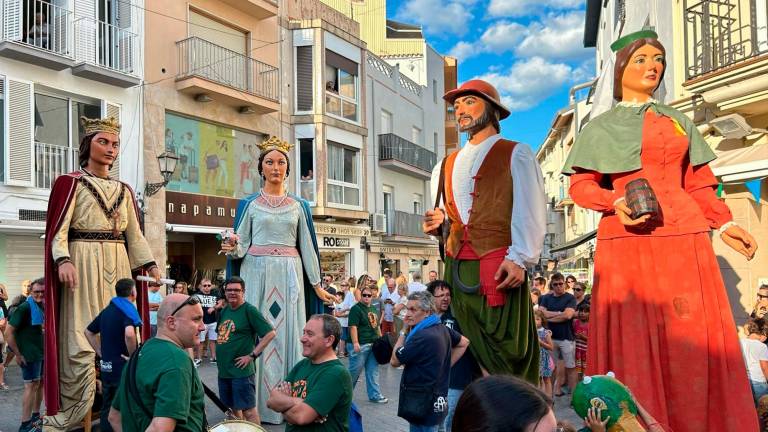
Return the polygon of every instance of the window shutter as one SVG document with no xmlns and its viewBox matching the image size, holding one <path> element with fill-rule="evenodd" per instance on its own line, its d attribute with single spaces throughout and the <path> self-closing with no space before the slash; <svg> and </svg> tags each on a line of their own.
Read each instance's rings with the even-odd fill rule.
<svg viewBox="0 0 768 432">
<path fill-rule="evenodd" d="M 134 48 L 135 39 L 131 33 L 132 21 L 132 0 L 122 0 L 118 2 L 117 13 L 117 24 L 120 30 L 118 37 L 119 63 L 117 69 L 127 73 L 134 73 L 134 60 L 135 46 Z"/>
<path fill-rule="evenodd" d="M 11 79 L 7 79 L 5 84 L 6 94 L 6 104 L 8 116 L 8 127 L 7 156 L 8 160 L 7 171 L 7 183 L 12 185 L 27 186 L 33 186 L 33 83 Z"/>
<path fill-rule="evenodd" d="M 120 124 L 122 125 L 120 106 L 103 100 L 102 105 L 102 118 L 115 117 Z M 116 179 L 120 179 L 120 163 L 124 147 L 123 138 L 124 134 L 121 128 L 121 136 L 119 137 L 121 142 L 120 149 L 120 154 L 115 161 L 109 173 L 110 177 Z"/>
<path fill-rule="evenodd" d="M 313 46 L 298 46 L 296 49 L 296 90 L 297 94 L 296 107 L 296 111 L 312 111 L 313 107 L 313 71 L 312 52 Z"/>
<path fill-rule="evenodd" d="M 75 27 L 74 31 L 75 37 L 75 57 L 78 62 L 96 63 L 96 39 L 97 35 L 96 22 L 96 2 L 92 0 L 74 0 L 74 17 Z"/>
<path fill-rule="evenodd" d="M 9 40 L 15 40 L 17 41 L 22 39 L 22 24 L 21 20 L 22 14 L 22 0 L 5 0 L 3 3 L 3 11 L 4 25 L 2 29 L 3 33 L 4 39 Z"/>
<path fill-rule="evenodd" d="M 326 63 L 331 66 L 343 70 L 351 75 L 358 76 L 358 64 L 351 60 L 336 53 L 336 52 L 326 49 Z"/>
</svg>

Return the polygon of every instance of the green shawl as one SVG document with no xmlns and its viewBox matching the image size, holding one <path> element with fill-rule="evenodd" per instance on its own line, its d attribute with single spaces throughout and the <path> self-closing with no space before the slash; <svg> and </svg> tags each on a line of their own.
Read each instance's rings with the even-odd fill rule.
<svg viewBox="0 0 768 432">
<path fill-rule="evenodd" d="M 671 107 L 652 101 L 638 106 L 619 105 L 591 120 L 578 135 L 562 170 L 563 175 L 575 174 L 575 168 L 594 171 L 604 174 L 614 174 L 634 171 L 641 168 L 641 152 L 642 132 L 645 112 L 650 109 L 659 114 L 669 117 L 674 120 L 682 127 L 689 139 L 689 157 L 691 165 L 696 166 L 705 164 L 715 159 L 715 155 L 694 124 L 686 115 Z"/>
</svg>

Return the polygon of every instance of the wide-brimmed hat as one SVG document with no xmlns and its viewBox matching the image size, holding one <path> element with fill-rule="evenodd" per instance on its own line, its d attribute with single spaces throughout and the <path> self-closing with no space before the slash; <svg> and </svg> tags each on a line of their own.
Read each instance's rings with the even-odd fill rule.
<svg viewBox="0 0 768 432">
<path fill-rule="evenodd" d="M 486 81 L 478 79 L 474 79 L 464 83 L 458 88 L 447 92 L 443 97 L 443 99 L 452 104 L 457 98 L 469 94 L 479 95 L 492 104 L 500 111 L 500 119 L 504 119 L 510 115 L 510 110 L 504 106 L 501 102 L 499 94 L 495 87 Z"/>
</svg>

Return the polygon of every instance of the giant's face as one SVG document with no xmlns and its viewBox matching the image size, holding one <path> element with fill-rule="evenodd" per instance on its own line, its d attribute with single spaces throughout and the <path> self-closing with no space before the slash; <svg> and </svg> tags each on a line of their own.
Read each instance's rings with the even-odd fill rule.
<svg viewBox="0 0 768 432">
<path fill-rule="evenodd" d="M 285 180 L 288 167 L 288 161 L 285 155 L 279 151 L 273 150 L 268 153 L 265 156 L 262 163 L 262 173 L 266 179 L 267 182 L 274 183 L 281 183 Z"/>
<path fill-rule="evenodd" d="M 89 159 L 99 165 L 103 165 L 112 166 L 119 155 L 119 149 L 120 145 L 119 138 L 116 134 L 105 132 L 99 132 L 92 137 L 89 150 Z"/>
<path fill-rule="evenodd" d="M 488 114 L 490 104 L 481 97 L 471 94 L 456 98 L 453 104 L 457 123 L 460 131 L 472 134 L 485 128 L 491 120 Z"/>
<path fill-rule="evenodd" d="M 646 44 L 639 48 L 631 55 L 628 63 L 623 72 L 622 79 L 622 90 L 625 100 L 630 93 L 638 93 L 650 96 L 658 86 L 665 68 L 665 60 L 664 55 L 660 49 L 650 44 Z"/>
</svg>

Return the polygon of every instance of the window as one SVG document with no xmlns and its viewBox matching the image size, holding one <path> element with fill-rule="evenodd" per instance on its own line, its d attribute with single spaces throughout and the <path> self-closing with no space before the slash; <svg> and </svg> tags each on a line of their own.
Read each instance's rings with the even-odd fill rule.
<svg viewBox="0 0 768 432">
<path fill-rule="evenodd" d="M 438 153 L 438 134 L 439 133 L 435 132 L 433 134 L 433 141 L 434 143 L 433 148 L 434 152 Z"/>
<path fill-rule="evenodd" d="M 381 109 L 381 127 L 380 134 L 387 134 L 392 132 L 392 114 L 388 111 Z"/>
<path fill-rule="evenodd" d="M 299 144 L 298 148 L 299 158 L 300 194 L 302 198 L 310 202 L 315 202 L 315 193 L 316 187 L 314 161 L 314 140 L 310 138 L 299 139 Z"/>
<path fill-rule="evenodd" d="M 413 196 L 413 213 L 419 215 L 423 214 L 423 198 L 422 194 L 414 193 Z"/>
<path fill-rule="evenodd" d="M 6 144 L 4 139 L 5 135 L 4 131 L 5 127 L 5 87 L 4 89 L 5 83 L 4 77 L 0 76 L 0 182 L 4 182 L 6 180 L 5 175 L 5 150 Z"/>
<path fill-rule="evenodd" d="M 328 190 L 328 202 L 343 205 L 356 207 L 360 205 L 359 166 L 359 151 L 328 140 L 328 178 L 327 182 Z"/>
<path fill-rule="evenodd" d="M 434 103 L 438 103 L 438 99 L 437 80 L 435 79 L 433 79 L 432 83 L 433 97 L 433 101 Z"/>
<path fill-rule="evenodd" d="M 358 64 L 330 50 L 326 50 L 325 83 L 326 105 L 326 112 L 332 115 L 356 122 L 358 121 Z"/>
<path fill-rule="evenodd" d="M 57 175 L 72 171 L 78 167 L 78 152 L 80 140 L 86 135 L 79 120 L 82 115 L 91 118 L 101 118 L 101 106 L 68 98 L 40 93 L 35 93 L 34 102 L 35 179 L 37 187 L 50 188 Z"/>
<path fill-rule="evenodd" d="M 303 112 L 312 111 L 313 107 L 313 87 L 312 46 L 296 46 L 296 111 Z"/>
<path fill-rule="evenodd" d="M 421 132 L 422 132 L 420 128 L 414 126 L 412 129 L 411 141 L 415 144 L 420 145 L 421 141 Z"/>
</svg>

